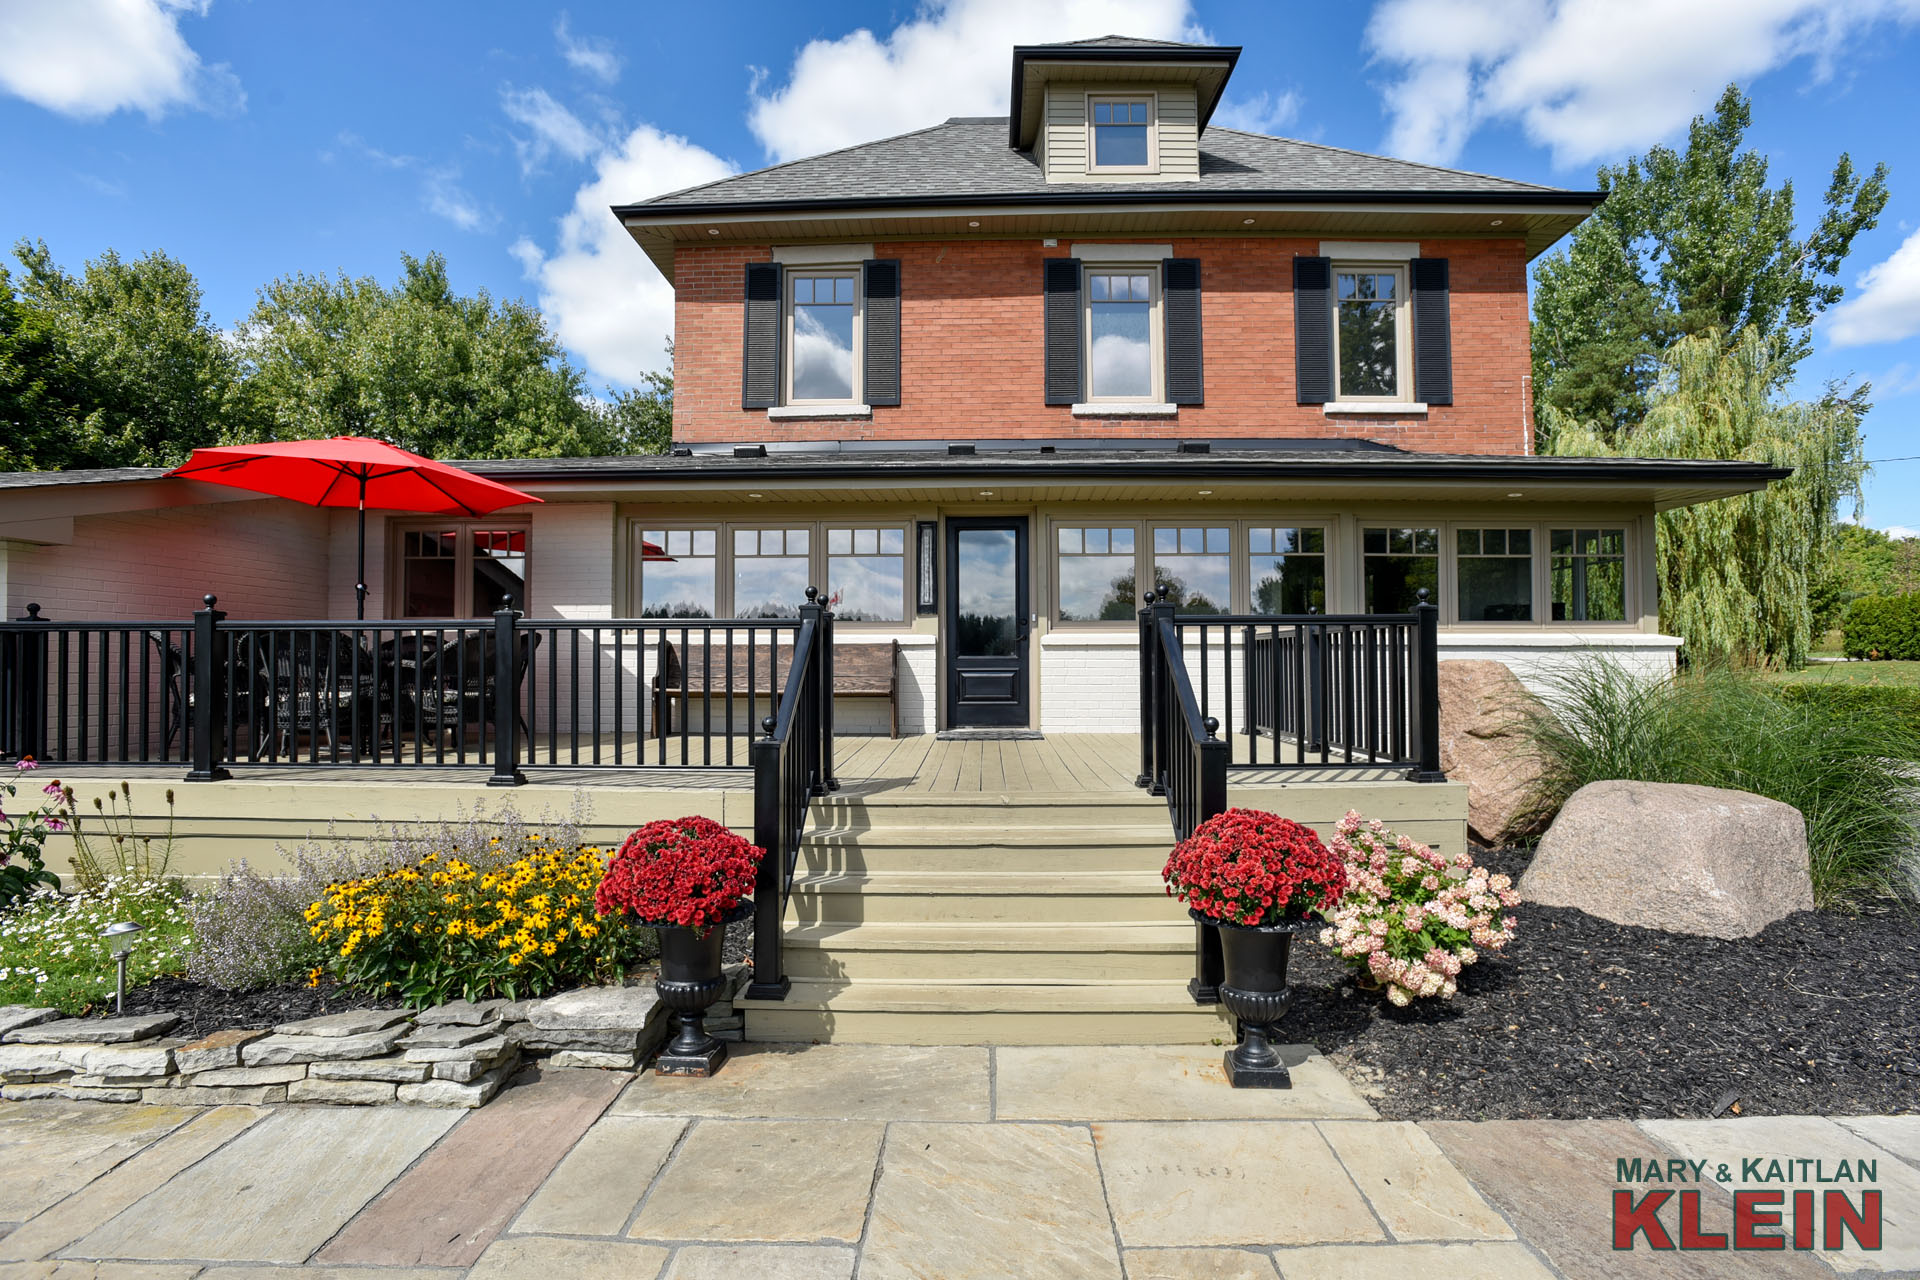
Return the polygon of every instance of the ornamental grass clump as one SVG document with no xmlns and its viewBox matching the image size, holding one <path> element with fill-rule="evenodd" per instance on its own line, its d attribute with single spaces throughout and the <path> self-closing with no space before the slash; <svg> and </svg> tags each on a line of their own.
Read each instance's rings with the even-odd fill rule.
<svg viewBox="0 0 1920 1280">
<path fill-rule="evenodd" d="M 1258 810 L 1230 809 L 1205 821 L 1175 847 L 1162 872 L 1168 894 L 1182 900 L 1190 909 L 1219 922 L 1250 927 L 1273 926 L 1299 920 L 1340 900 L 1348 876 L 1340 861 L 1310 829 L 1294 821 Z"/>
<path fill-rule="evenodd" d="M 327 948 L 327 961 L 309 975 L 312 982 L 330 970 L 339 981 L 365 990 L 395 994 L 415 1008 L 454 999 L 529 998 L 580 984 L 619 981 L 628 965 L 651 954 L 653 938 L 642 930 L 608 926 L 593 915 L 593 903 L 605 868 L 600 847 L 556 844 L 530 831 L 486 865 L 433 852 L 374 874 L 334 883 L 304 913 L 313 938 Z"/>
<path fill-rule="evenodd" d="M 1508 876 L 1489 873 L 1464 852 L 1448 857 L 1351 810 L 1338 822 L 1331 848 L 1345 861 L 1346 894 L 1325 916 L 1331 926 L 1321 933 L 1321 942 L 1334 948 L 1355 972 L 1384 987 L 1390 1003 L 1404 1007 L 1417 998 L 1453 998 L 1459 974 L 1486 952 L 1500 952 L 1515 934 L 1515 921 L 1509 910 L 1521 901 Z"/>
<path fill-rule="evenodd" d="M 710 818 L 691 816 L 648 823 L 630 834 L 612 860 L 595 896 L 595 908 L 601 916 L 627 915 L 649 925 L 690 927 L 702 933 L 713 924 L 726 922 L 752 890 L 764 851 Z"/>
</svg>

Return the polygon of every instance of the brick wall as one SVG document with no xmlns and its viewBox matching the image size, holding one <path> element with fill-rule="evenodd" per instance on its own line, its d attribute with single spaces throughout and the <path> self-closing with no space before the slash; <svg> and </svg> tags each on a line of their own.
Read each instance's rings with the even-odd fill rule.
<svg viewBox="0 0 1920 1280">
<path fill-rule="evenodd" d="M 1203 260 L 1206 405 L 1183 407 L 1176 418 L 1142 421 L 1074 418 L 1067 407 L 1042 404 L 1041 259 L 1068 253 L 1068 245 L 1045 249 L 1038 240 L 877 243 L 876 255 L 902 259 L 902 405 L 876 408 L 870 421 L 770 422 L 765 412 L 740 408 L 743 266 L 770 258 L 770 246 L 690 247 L 676 256 L 676 439 L 685 442 L 944 438 L 1297 437 L 1370 439 L 1420 451 L 1515 454 L 1527 451 L 1526 379 L 1530 371 L 1524 245 L 1517 239 L 1431 241 L 1421 252 L 1450 259 L 1454 402 L 1416 418 L 1336 418 L 1295 402 L 1291 259 L 1318 252 L 1318 238 L 1174 240 L 1174 254 Z"/>
</svg>

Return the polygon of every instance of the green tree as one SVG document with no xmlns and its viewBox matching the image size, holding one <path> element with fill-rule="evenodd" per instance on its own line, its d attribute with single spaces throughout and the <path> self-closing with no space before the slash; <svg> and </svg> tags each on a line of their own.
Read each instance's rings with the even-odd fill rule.
<svg viewBox="0 0 1920 1280">
<path fill-rule="evenodd" d="M 624 391 L 609 391 L 610 399 L 595 406 L 597 426 L 591 441 L 591 453 L 602 456 L 667 454 L 672 440 L 673 380 L 671 373 L 651 372 L 643 375 L 642 386 Z M 673 357 L 673 342 L 669 337 L 665 348 L 670 369 Z"/>
<path fill-rule="evenodd" d="M 442 255 L 404 256 L 402 276 L 391 288 L 370 277 L 291 275 L 268 284 L 238 334 L 269 436 L 284 439 L 355 435 L 375 437 L 429 456 L 451 458 L 575 456 L 592 453 L 613 435 L 612 412 L 597 411 L 586 400 L 583 377 L 568 362 L 538 309 L 518 300 L 496 301 L 484 291 L 468 297 L 453 293 Z"/>
<path fill-rule="evenodd" d="M 1837 275 L 1858 234 L 1874 226 L 1888 198 L 1884 164 L 1862 177 L 1844 152 L 1833 168 L 1818 221 L 1803 235 L 1797 233 L 1793 183 L 1768 186 L 1768 158 L 1742 146 L 1751 116 L 1749 99 L 1729 84 L 1710 117 L 1695 117 L 1684 151 L 1663 147 L 1598 171 L 1596 185 L 1609 194 L 1604 204 L 1573 233 L 1566 252 L 1543 259 L 1534 275 L 1533 361 L 1539 451 L 1550 452 L 1552 432 L 1569 420 L 1620 438 L 1639 428 L 1661 368 L 1661 355 L 1679 338 L 1717 330 L 1733 337 L 1754 329 L 1774 346 L 1768 369 L 1776 387 L 1785 385 L 1811 348 L 1811 322 L 1843 296 Z"/>
<path fill-rule="evenodd" d="M 37 469 L 169 465 L 182 461 L 195 446 L 214 443 L 229 431 L 244 429 L 248 406 L 237 359 L 204 310 L 199 282 L 180 262 L 158 251 L 129 262 L 110 250 L 73 275 L 55 263 L 44 242 L 22 240 L 13 251 L 22 268 L 17 299 L 7 290 L 8 369 L 0 378 L 7 388 L 4 413 L 23 420 L 7 465 Z"/>
<path fill-rule="evenodd" d="M 1793 474 L 1759 492 L 1662 513 L 1657 520 L 1661 626 L 1685 639 L 1688 659 L 1801 666 L 1810 647 L 1813 619 L 1810 595 L 1834 556 L 1837 508 L 1844 497 L 1857 500 L 1865 467 L 1859 423 L 1868 409 L 1863 390 L 1844 395 L 1834 388 L 1816 401 L 1789 402 L 1781 397 L 1776 349 L 1755 325 L 1728 339 L 1716 331 L 1678 339 L 1658 364 L 1644 420 L 1626 441 L 1601 426 L 1563 423 L 1552 444 L 1561 456 L 1642 456 L 1739 460 L 1793 468 Z"/>
</svg>

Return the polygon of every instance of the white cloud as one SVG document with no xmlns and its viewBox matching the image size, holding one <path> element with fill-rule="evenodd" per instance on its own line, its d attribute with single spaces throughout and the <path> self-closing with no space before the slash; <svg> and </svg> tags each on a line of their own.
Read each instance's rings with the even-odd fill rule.
<svg viewBox="0 0 1920 1280">
<path fill-rule="evenodd" d="M 502 109 L 511 120 L 530 131 L 531 137 L 515 136 L 514 141 L 524 174 L 537 170 L 554 151 L 574 160 L 583 160 L 599 149 L 600 140 L 587 125 L 543 89 L 516 90 L 509 87 L 502 92 Z"/>
<path fill-rule="evenodd" d="M 52 111 L 81 119 L 98 119 L 124 109 L 138 110 L 156 119 L 171 107 L 192 107 L 221 112 L 244 110 L 246 94 L 225 64 L 205 65 L 180 33 L 178 22 L 184 12 L 205 16 L 208 0 L 12 0 L 0 6 L 0 89 Z"/>
<path fill-rule="evenodd" d="M 1890 538 L 1897 541 L 1907 539 L 1920 538 L 1920 529 L 1895 524 L 1884 527 L 1882 531 Z"/>
<path fill-rule="evenodd" d="M 563 11 L 557 21 L 554 34 L 563 57 L 571 66 L 609 85 L 618 80 L 623 60 L 614 50 L 611 41 L 598 37 L 575 37 L 570 30 L 568 14 Z"/>
<path fill-rule="evenodd" d="M 1364 41 L 1374 60 L 1396 70 L 1383 92 L 1390 122 L 1384 149 L 1396 155 L 1438 163 L 1454 162 L 1474 129 L 1492 123 L 1515 123 L 1532 141 L 1552 148 L 1555 165 L 1569 166 L 1611 157 L 1668 137 L 1710 106 L 1719 89 L 1806 57 L 1815 81 L 1830 77 L 1837 58 L 1878 23 L 1920 21 L 1920 0 L 1383 0 L 1373 12 Z"/>
<path fill-rule="evenodd" d="M 1039 5 L 1026 0 L 930 0 L 915 16 L 881 37 L 863 28 L 836 39 L 811 41 L 800 50 L 784 83 L 769 87 L 764 73 L 756 77 L 747 121 L 771 158 L 784 161 L 932 125 L 954 116 L 1004 113 L 1007 108 L 1011 46 L 1119 34 L 1162 39 L 1193 39 L 1187 0 L 1065 0 Z"/>
<path fill-rule="evenodd" d="M 1896 341 L 1920 333 L 1920 230 L 1909 236 L 1890 257 L 1864 271 L 1855 287 L 1855 292 L 1828 313 L 1825 321 L 1829 338 L 1835 346 L 1844 347 Z"/>
<path fill-rule="evenodd" d="M 1210 124 L 1260 134 L 1275 134 L 1298 118 L 1301 96 L 1290 90 L 1275 96 L 1263 91 L 1248 99 L 1229 99 L 1222 102 L 1213 115 Z"/>
<path fill-rule="evenodd" d="M 387 152 L 371 145 L 352 132 L 342 132 L 336 139 L 337 147 L 383 170 L 419 174 L 421 203 L 424 208 L 464 231 L 484 230 L 497 223 L 497 214 L 460 185 L 461 170 L 454 164 L 432 165 L 411 154 Z M 328 147 L 319 154 L 321 162 L 331 164 L 340 159 L 340 152 Z"/>
<path fill-rule="evenodd" d="M 1874 401 L 1914 394 L 1920 391 L 1920 368 L 1903 359 L 1882 373 L 1868 377 Z"/>
<path fill-rule="evenodd" d="M 631 132 L 619 147 L 597 157 L 595 178 L 577 191 L 572 209 L 560 219 L 558 245 L 551 255 L 525 236 L 510 248 L 530 280 L 537 282 L 541 307 L 554 324 L 559 338 L 597 376 L 622 385 L 635 385 L 644 373 L 665 368 L 664 340 L 673 330 L 673 291 L 609 208 L 725 177 L 734 170 L 725 161 L 685 139 L 644 124 Z"/>
</svg>

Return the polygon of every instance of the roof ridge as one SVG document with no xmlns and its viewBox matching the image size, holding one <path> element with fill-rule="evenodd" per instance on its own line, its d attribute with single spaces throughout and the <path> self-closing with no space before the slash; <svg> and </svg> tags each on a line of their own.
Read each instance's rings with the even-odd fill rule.
<svg viewBox="0 0 1920 1280">
<path fill-rule="evenodd" d="M 851 152 L 861 148 L 901 140 L 940 129 L 965 118 L 953 117 L 947 120 L 902 133 L 852 144 L 826 152 L 816 153 L 752 170 L 742 170 L 718 179 L 671 191 L 658 194 L 638 203 L 647 204 L 715 186 L 741 178 L 765 174 L 789 167 Z M 1005 122 L 1005 116 L 991 118 L 998 122 Z"/>
<path fill-rule="evenodd" d="M 1438 173 L 1472 177 L 1545 191 L 1566 191 L 1571 189 L 1526 182 L 1480 171 L 1466 170 L 1405 159 L 1400 157 L 1370 152 L 1281 135 L 1265 134 L 1210 123 L 1204 132 L 1220 131 L 1265 140 L 1283 141 L 1320 150 L 1372 160 L 1381 160 Z"/>
</svg>

